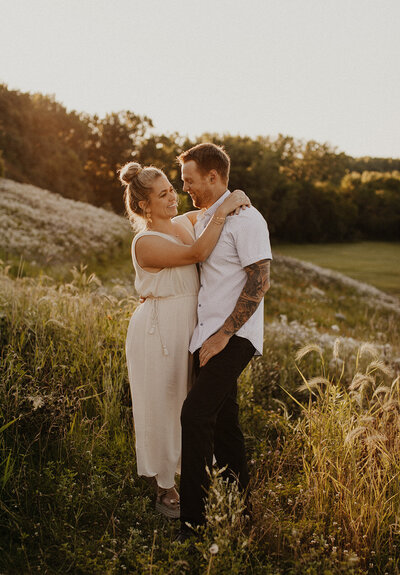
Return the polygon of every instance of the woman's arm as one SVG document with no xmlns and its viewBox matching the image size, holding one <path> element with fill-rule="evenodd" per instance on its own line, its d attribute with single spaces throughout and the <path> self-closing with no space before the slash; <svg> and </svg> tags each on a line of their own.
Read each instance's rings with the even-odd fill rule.
<svg viewBox="0 0 400 575">
<path fill-rule="evenodd" d="M 197 220 L 198 215 L 201 213 L 201 210 L 197 209 L 196 210 L 192 210 L 184 213 L 183 215 L 184 215 L 189 219 L 193 226 L 194 226 Z M 246 193 L 239 189 L 235 189 L 232 193 L 232 194 L 241 193 Z M 238 214 L 242 206 L 238 206 L 235 210 L 235 214 Z M 245 204 L 246 206 L 250 204 Z"/>
<path fill-rule="evenodd" d="M 139 264 L 142 268 L 162 268 L 182 266 L 204 261 L 209 255 L 214 248 L 219 238 L 226 218 L 228 214 L 245 205 L 250 205 L 250 202 L 243 192 L 235 192 L 230 195 L 218 208 L 205 229 L 197 240 L 191 246 L 185 246 L 176 244 L 159 236 L 154 235 L 142 236 L 136 243 L 136 257 Z"/>
<path fill-rule="evenodd" d="M 186 212 L 182 215 L 184 215 L 189 219 L 193 226 L 194 226 L 197 220 L 198 214 L 201 213 L 201 210 L 200 210 L 196 209 L 198 210 L 194 210 L 187 212 Z"/>
</svg>

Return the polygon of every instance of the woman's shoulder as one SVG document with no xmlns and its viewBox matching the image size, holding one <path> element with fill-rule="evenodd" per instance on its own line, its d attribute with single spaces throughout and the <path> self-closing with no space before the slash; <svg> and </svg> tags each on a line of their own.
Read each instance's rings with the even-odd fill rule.
<svg viewBox="0 0 400 575">
<path fill-rule="evenodd" d="M 147 230 L 143 230 L 135 234 L 135 235 L 132 240 L 132 246 L 134 246 L 139 239 L 146 236 L 151 235 Z"/>
<path fill-rule="evenodd" d="M 191 219 L 187 214 L 180 215 L 173 218 L 172 221 L 175 225 L 182 229 L 183 227 L 183 232 L 189 232 L 191 238 L 193 239 L 194 237 L 194 224 Z"/>
<path fill-rule="evenodd" d="M 155 232 L 146 230 L 137 233 L 134 237 L 132 241 L 132 245 L 131 246 L 133 254 L 137 248 L 141 250 L 144 246 L 151 245 L 156 241 L 167 241 L 164 234 L 160 234 L 159 232 Z M 141 241 L 138 243 L 139 240 L 143 240 Z"/>
</svg>

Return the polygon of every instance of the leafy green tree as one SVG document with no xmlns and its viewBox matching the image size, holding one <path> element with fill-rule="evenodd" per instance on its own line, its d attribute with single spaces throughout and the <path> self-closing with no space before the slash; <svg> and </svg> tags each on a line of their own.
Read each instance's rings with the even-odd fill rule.
<svg viewBox="0 0 400 575">
<path fill-rule="evenodd" d="M 379 172 L 369 172 L 365 171 L 361 174 L 356 171 L 346 175 L 341 182 L 342 193 L 351 198 L 357 207 L 358 215 L 355 225 L 364 238 L 392 240 L 398 240 L 400 236 L 400 172 L 396 171 L 383 173 Z"/>
<path fill-rule="evenodd" d="M 117 172 L 126 162 L 135 160 L 139 155 L 141 147 L 145 139 L 148 129 L 152 127 L 152 122 L 149 118 L 139 116 L 129 111 L 120 111 L 122 112 L 109 114 L 102 118 L 96 116 L 88 119 L 89 133 L 87 143 L 87 161 L 85 167 L 86 176 L 94 195 L 94 203 L 101 206 L 108 205 L 117 212 L 123 212 L 123 190 L 117 176 Z"/>
<path fill-rule="evenodd" d="M 345 154 L 337 152 L 336 148 L 331 147 L 328 143 L 321 144 L 313 140 L 305 142 L 302 140 L 296 140 L 289 136 L 279 135 L 273 145 L 279 155 L 282 170 L 290 179 L 320 182 L 329 182 L 339 183 L 346 171 L 347 167 L 347 158 Z"/>
<path fill-rule="evenodd" d="M 66 109 L 52 97 L 35 94 L 31 95 L 9 90 L 5 85 L 0 85 L 0 147 L 4 152 L 4 158 L 8 177 L 18 181 L 27 182 L 52 190 L 68 197 L 90 201 L 90 187 L 86 181 L 83 168 L 87 135 L 87 126 L 75 112 L 67 113 Z"/>
</svg>

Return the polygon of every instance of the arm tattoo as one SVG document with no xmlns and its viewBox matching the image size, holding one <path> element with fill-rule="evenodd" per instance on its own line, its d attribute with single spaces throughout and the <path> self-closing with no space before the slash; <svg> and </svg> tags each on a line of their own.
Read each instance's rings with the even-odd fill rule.
<svg viewBox="0 0 400 575">
<path fill-rule="evenodd" d="M 256 310 L 260 302 L 269 288 L 270 260 L 262 260 L 244 268 L 247 275 L 247 280 L 239 297 L 233 311 L 221 328 L 224 334 L 231 336 L 239 330 L 253 314 Z"/>
</svg>

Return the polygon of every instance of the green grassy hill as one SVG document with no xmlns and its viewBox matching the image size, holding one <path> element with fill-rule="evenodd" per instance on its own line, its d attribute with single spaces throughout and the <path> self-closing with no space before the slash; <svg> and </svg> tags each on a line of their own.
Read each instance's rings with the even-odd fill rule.
<svg viewBox="0 0 400 575">
<path fill-rule="evenodd" d="M 311 262 L 320 266 L 341 272 L 359 281 L 365 282 L 387 292 L 400 296 L 400 243 L 363 241 L 363 242 L 332 244 L 280 244 L 275 247 L 275 253 L 292 257 Z"/>
<path fill-rule="evenodd" d="M 87 269 L 75 267 L 69 272 L 61 259 L 33 267 L 28 259 L 22 274 L 17 271 L 18 251 L 2 247 L 8 255 L 0 269 L 0 571 L 11 575 L 38 572 L 86 574 L 148 573 L 243 574 L 395 573 L 400 560 L 398 513 L 400 502 L 399 436 L 400 422 L 400 371 L 399 299 L 333 271 L 286 257 L 276 257 L 272 267 L 272 286 L 266 297 L 265 353 L 248 367 L 240 381 L 241 418 L 250 462 L 253 510 L 251 523 L 242 520 L 242 499 L 236 491 L 214 476 L 208 507 L 208 527 L 194 548 L 172 544 L 177 526 L 154 513 L 154 496 L 148 484 L 136 475 L 131 403 L 123 346 L 129 319 L 137 303 L 133 290 L 129 245 L 121 249 L 116 238 L 120 265 L 116 268 L 112 240 L 104 253 L 100 250 Z M 219 547 L 216 555 L 209 552 L 213 542 Z"/>
</svg>

